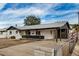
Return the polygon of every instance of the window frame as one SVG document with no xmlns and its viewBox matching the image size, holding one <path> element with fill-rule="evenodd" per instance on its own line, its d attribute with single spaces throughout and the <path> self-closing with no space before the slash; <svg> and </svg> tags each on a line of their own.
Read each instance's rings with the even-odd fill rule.
<svg viewBox="0 0 79 59">
<path fill-rule="evenodd" d="M 18 34 L 18 31 L 16 31 L 16 34 Z"/>
</svg>

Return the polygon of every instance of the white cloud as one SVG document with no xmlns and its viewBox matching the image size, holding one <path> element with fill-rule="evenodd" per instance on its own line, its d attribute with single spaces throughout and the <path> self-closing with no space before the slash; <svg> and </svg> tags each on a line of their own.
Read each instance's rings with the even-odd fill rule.
<svg viewBox="0 0 79 59">
<path fill-rule="evenodd" d="M 41 17 L 45 16 L 47 13 L 46 10 L 42 9 L 39 8 L 40 9 L 33 7 L 27 9 L 27 8 L 15 9 L 14 11 L 13 9 L 9 9 L 3 12 L 2 12 L 2 16 L 0 17 L 1 20 L 5 20 L 5 21 L 8 21 L 10 23 L 12 21 L 14 22 L 15 21 L 18 24 L 16 21 L 21 21 L 21 19 L 20 18 L 21 16 L 25 16 L 24 18 L 22 18 L 22 21 L 24 21 L 24 19 L 26 16 L 28 16 L 28 15 L 35 15 Z M 17 17 L 19 17 L 17 18 Z M 4 18 L 5 17 L 5 18 Z M 19 18 L 19 19 L 18 19 Z M 8 21 L 9 20 L 9 21 Z"/>
<path fill-rule="evenodd" d="M 6 10 L 3 12 L 1 13 L 4 14 L 14 14 L 15 16 L 26 15 L 32 15 L 30 14 L 40 16 L 50 13 L 48 12 L 51 7 L 53 8 L 59 4 L 51 3 L 47 3 L 49 4 L 41 4 L 43 5 L 39 4 L 34 5 L 36 6 L 32 6 L 29 8 L 25 8 L 15 9 L 11 9 L 11 8 Z M 53 9 L 52 8 L 52 10 L 53 10 Z"/>
<path fill-rule="evenodd" d="M 3 22 L 0 21 L 0 28 L 3 28 L 11 26 L 15 26 L 17 23 L 17 26 L 23 26 L 24 25 L 22 20 L 18 21 L 11 21 L 13 22 L 9 21 L 3 21 L 5 22 L 1 21 Z"/>
<path fill-rule="evenodd" d="M 29 8 L 27 9 L 28 8 L 24 8 L 13 10 L 14 9 L 9 9 L 3 12 L 2 14 L 14 14 L 15 16 L 24 15 L 31 15 L 32 14 L 40 16 L 41 15 L 45 13 L 45 11 L 41 9 L 38 9 L 34 7 Z"/>
<path fill-rule="evenodd" d="M 23 19 L 20 19 L 19 17 L 21 17 L 21 16 L 27 16 L 27 15 L 37 15 L 37 16 L 41 16 L 45 14 L 45 11 L 41 9 L 37 9 L 38 8 L 32 7 L 27 9 L 27 8 L 15 9 L 14 11 L 13 9 L 9 9 L 1 13 L 2 16 L 0 17 L 0 20 L 1 20 L 0 24 L 23 24 L 23 22 L 24 20 Z M 18 17 L 18 18 L 17 18 Z M 18 18 L 19 18 L 19 19 Z"/>
<path fill-rule="evenodd" d="M 77 18 L 69 19 L 61 19 L 63 20 L 59 19 L 60 20 L 56 19 L 52 19 L 48 20 L 43 19 L 41 22 L 41 24 L 45 24 L 52 23 L 59 21 L 67 21 L 71 24 L 77 24 L 78 22 L 78 18 L 76 17 Z"/>
<path fill-rule="evenodd" d="M 2 9 L 4 7 L 6 3 L 0 3 L 0 9 Z"/>
<path fill-rule="evenodd" d="M 55 19 L 52 19 L 48 20 L 42 19 L 41 22 L 41 24 L 53 23 L 59 20 Z"/>
<path fill-rule="evenodd" d="M 2 24 L 4 26 L 13 25 L 17 24 L 21 26 L 23 23 L 23 19 L 25 18 L 19 18 L 22 16 L 35 15 L 41 17 L 41 18 L 46 15 L 53 15 L 51 16 L 61 15 L 61 16 L 67 13 L 73 13 L 74 11 L 74 13 L 78 11 L 79 10 L 75 10 L 61 11 L 55 11 L 53 8 L 57 6 L 59 4 L 54 4 L 50 3 L 52 4 L 48 3 L 50 4 L 41 4 L 43 5 L 39 4 L 36 4 L 36 6 L 32 6 L 28 8 L 21 8 L 19 9 L 15 8 L 17 9 L 13 9 L 11 8 L 6 10 L 0 13 L 0 27 L 2 27 Z M 41 20 L 42 24 L 47 23 L 52 23 L 58 21 L 58 19 L 57 19 L 51 18 L 53 19 L 47 19 L 49 20 L 43 19 L 42 18 L 42 22 Z M 5 4 L 0 4 L 0 9 L 2 9 L 3 8 Z M 70 19 L 69 22 L 70 22 L 73 23 L 71 22 L 75 23 L 77 22 L 73 20 L 76 18 L 73 18 L 72 22 Z M 68 20 L 66 16 L 64 18 L 63 16 L 63 20 L 65 18 Z M 73 17 L 71 16 L 73 15 L 69 16 L 67 17 Z M 8 25 L 5 25 L 3 24 L 7 24 Z M 52 8 L 52 9 L 51 10 L 51 8 Z"/>
</svg>

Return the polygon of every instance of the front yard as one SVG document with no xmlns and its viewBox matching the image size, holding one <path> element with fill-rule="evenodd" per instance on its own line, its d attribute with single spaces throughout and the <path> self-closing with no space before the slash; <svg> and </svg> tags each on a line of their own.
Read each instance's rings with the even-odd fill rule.
<svg viewBox="0 0 79 59">
<path fill-rule="evenodd" d="M 27 40 L 6 40 L 4 41 L 3 39 L 2 43 L 3 41 L 2 45 L 0 42 L 0 48 L 4 48 L 2 49 L 0 49 L 0 55 L 9 56 L 29 56 L 27 55 L 32 56 L 33 56 L 34 52 L 34 49 L 32 49 L 38 46 L 47 47 L 52 47 L 50 48 L 57 46 L 58 46 L 58 44 L 52 40 L 44 40 L 46 41 L 42 40 L 44 41 L 38 41 L 26 43 L 29 41 Z M 25 43 L 25 44 L 24 45 L 24 43 Z M 15 45 L 17 46 L 14 46 Z M 10 47 L 9 48 L 9 46 L 10 46 Z"/>
<path fill-rule="evenodd" d="M 3 56 L 33 56 L 34 55 L 34 50 L 36 47 L 46 47 L 46 48 L 53 48 L 53 47 L 58 47 L 60 45 L 65 43 L 63 41 L 60 41 L 57 44 L 56 41 L 53 40 L 42 40 L 42 41 L 34 41 L 34 42 L 29 40 L 2 40 L 2 41 L 0 41 L 1 43 L 0 43 L 0 48 L 3 48 L 3 49 L 0 49 L 0 55 L 3 55 Z M 65 47 L 64 47 L 65 48 Z M 67 48 L 66 49 L 67 49 Z M 66 50 L 65 50 L 66 51 Z M 66 52 L 65 53 L 66 53 Z"/>
<path fill-rule="evenodd" d="M 0 39 L 0 49 L 8 47 L 17 45 L 26 43 L 33 42 L 30 40 L 21 40 L 9 39 Z"/>
<path fill-rule="evenodd" d="M 58 44 L 58 46 L 60 42 L 60 44 L 63 43 L 63 39 L 61 42 L 59 39 L 58 43 L 55 42 L 57 41 L 53 40 L 46 40 L 38 41 L 26 39 L 22 40 L 10 39 L 0 39 L 0 49 L 5 48 L 12 46 L 23 44 L 28 43 L 37 43 L 36 45 L 41 45 L 48 46 L 46 45 L 52 46 L 48 44 L 57 44 Z M 34 42 L 34 41 L 35 41 L 36 42 Z M 43 43 L 42 44 L 42 42 L 43 42 Z M 39 42 L 39 44 L 38 43 Z"/>
</svg>

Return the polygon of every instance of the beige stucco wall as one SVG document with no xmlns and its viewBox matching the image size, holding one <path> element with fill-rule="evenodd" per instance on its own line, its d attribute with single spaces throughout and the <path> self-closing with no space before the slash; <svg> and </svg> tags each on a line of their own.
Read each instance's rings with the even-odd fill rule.
<svg viewBox="0 0 79 59">
<path fill-rule="evenodd" d="M 18 32 L 16 35 L 16 31 L 18 30 L 9 30 L 7 32 L 7 38 L 11 38 L 9 37 L 14 36 L 17 38 L 15 39 L 20 39 L 21 37 L 20 33 Z M 11 34 L 10 35 L 10 31 L 13 33 Z"/>
<path fill-rule="evenodd" d="M 48 29 L 44 30 L 41 30 L 41 35 L 43 35 L 45 39 L 55 39 L 56 31 L 55 29 Z M 51 32 L 50 31 L 52 31 L 52 35 Z"/>
<path fill-rule="evenodd" d="M 42 30 L 37 30 L 40 31 L 40 35 L 45 37 L 43 38 L 45 39 L 54 39 L 56 34 L 56 30 L 54 29 L 46 29 Z M 30 33 L 30 35 L 36 35 L 36 30 L 31 30 Z M 52 35 L 51 32 L 50 31 L 52 31 Z"/>
<path fill-rule="evenodd" d="M 54 29 L 46 29 L 42 30 L 37 30 L 40 31 L 42 37 L 43 35 L 45 39 L 54 39 L 56 34 L 56 30 Z M 36 30 L 30 30 L 30 35 L 36 35 Z M 21 35 L 25 35 L 25 31 L 21 31 Z M 52 35 L 51 32 L 50 31 L 52 31 Z"/>
<path fill-rule="evenodd" d="M 25 31 L 21 31 L 21 32 L 18 31 L 17 35 L 16 32 L 18 30 L 8 30 L 7 32 L 3 33 L 3 35 L 0 35 L 0 38 L 4 38 L 2 37 L 6 38 L 6 35 L 8 39 L 9 38 L 12 36 L 15 36 L 16 38 L 17 39 L 22 38 L 22 35 L 26 35 Z M 56 30 L 54 29 L 45 29 L 41 30 L 37 30 L 40 31 L 41 36 L 44 36 L 44 39 L 54 39 L 56 35 Z M 30 33 L 30 35 L 36 35 L 36 30 L 31 30 Z M 13 33 L 11 34 L 10 35 L 10 31 Z M 51 32 L 52 30 L 52 34 Z"/>
<path fill-rule="evenodd" d="M 55 39 L 56 34 L 56 30 L 54 29 L 45 29 L 41 30 L 37 30 L 40 31 L 40 35 L 45 37 L 43 38 L 45 39 Z M 30 30 L 30 35 L 36 35 L 36 30 Z M 25 31 L 21 31 L 21 35 L 25 35 Z M 52 32 L 53 33 L 50 32 L 51 30 Z"/>
<path fill-rule="evenodd" d="M 54 29 L 46 29 L 42 30 L 37 30 L 40 31 L 40 35 L 45 37 L 43 38 L 45 39 L 54 39 L 56 34 L 56 30 Z M 36 35 L 36 30 L 31 30 L 30 33 L 30 35 Z M 51 32 L 50 31 L 52 31 L 52 35 Z"/>
</svg>

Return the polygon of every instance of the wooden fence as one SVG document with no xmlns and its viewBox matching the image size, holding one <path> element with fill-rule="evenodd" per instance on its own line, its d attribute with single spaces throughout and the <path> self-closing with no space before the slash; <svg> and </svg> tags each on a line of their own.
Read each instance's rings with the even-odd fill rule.
<svg viewBox="0 0 79 59">
<path fill-rule="evenodd" d="M 69 53 L 72 53 L 76 43 L 78 41 L 79 37 L 79 36 L 78 32 L 71 32 L 73 33 L 69 33 L 69 38 L 68 36 L 69 44 Z"/>
</svg>

